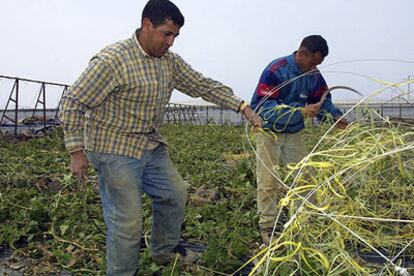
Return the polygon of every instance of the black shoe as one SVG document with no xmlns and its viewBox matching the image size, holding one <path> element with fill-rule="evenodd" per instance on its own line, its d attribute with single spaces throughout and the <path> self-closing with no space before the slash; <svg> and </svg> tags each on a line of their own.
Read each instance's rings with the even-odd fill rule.
<svg viewBox="0 0 414 276">
<path fill-rule="evenodd" d="M 178 257 L 177 262 L 178 263 L 182 265 L 189 265 L 196 264 L 198 260 L 199 260 L 201 256 L 201 252 L 196 252 L 182 246 L 178 245 L 177 245 L 172 252 L 169 252 L 156 255 L 153 255 L 152 258 L 155 263 L 159 265 L 167 265 L 174 262 Z"/>
</svg>

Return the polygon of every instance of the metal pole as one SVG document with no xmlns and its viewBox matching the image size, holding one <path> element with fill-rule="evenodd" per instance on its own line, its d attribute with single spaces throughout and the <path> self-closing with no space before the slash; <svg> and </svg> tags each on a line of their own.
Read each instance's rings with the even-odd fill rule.
<svg viewBox="0 0 414 276">
<path fill-rule="evenodd" d="M 3 119 L 6 118 L 10 120 L 11 120 L 6 114 L 6 112 L 11 101 L 15 102 L 13 98 L 12 100 L 13 93 L 16 87 L 16 83 L 18 82 L 15 81 L 11 90 L 11 92 L 8 100 L 5 107 L 4 108 L 1 119 L 0 120 L 0 124 L 4 123 L 3 122 Z"/>
<path fill-rule="evenodd" d="M 55 113 L 54 120 L 54 121 L 58 122 L 59 118 L 59 111 L 61 107 L 61 105 L 62 99 L 65 93 L 68 88 L 68 86 L 64 86 L 64 88 L 61 94 L 61 97 L 60 97 L 58 105 Z"/>
<path fill-rule="evenodd" d="M 38 80 L 29 79 L 25 78 L 12 77 L 10 76 L 0 75 L 0 78 L 10 79 L 13 80 L 18 79 L 25 82 L 30 82 L 42 84 L 44 83 L 48 85 L 63 86 L 67 86 L 69 85 L 65 84 L 50 82 L 46 82 Z"/>
<path fill-rule="evenodd" d="M 43 100 L 42 98 L 43 106 L 43 122 L 44 132 L 46 135 L 46 120 L 47 122 L 46 113 L 46 89 L 45 91 L 46 87 L 44 82 L 42 85 L 43 95 Z"/>
<path fill-rule="evenodd" d="M 399 107 L 399 118 L 402 118 L 402 105 L 400 102 Z"/>
<path fill-rule="evenodd" d="M 41 84 L 38 95 L 36 103 L 32 114 L 32 118 L 34 117 L 38 107 L 39 102 L 41 104 L 44 104 L 44 101 L 41 100 L 41 98 L 43 99 L 44 88 L 44 84 Z"/>
<path fill-rule="evenodd" d="M 15 115 L 14 134 L 16 137 L 17 133 L 18 117 L 18 109 L 19 93 L 19 79 L 16 79 L 16 90 L 15 107 Z"/>
<path fill-rule="evenodd" d="M 209 117 L 208 119 L 209 115 L 209 107 L 207 104 L 206 109 L 206 120 L 205 124 L 207 125 L 209 121 Z"/>
</svg>

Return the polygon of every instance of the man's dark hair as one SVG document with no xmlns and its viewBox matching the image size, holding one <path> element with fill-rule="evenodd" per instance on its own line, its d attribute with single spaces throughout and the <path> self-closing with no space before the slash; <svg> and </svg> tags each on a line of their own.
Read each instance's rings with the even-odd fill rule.
<svg viewBox="0 0 414 276">
<path fill-rule="evenodd" d="M 328 47 L 327 42 L 322 36 L 318 35 L 311 35 L 304 38 L 301 43 L 300 46 L 306 48 L 309 52 L 313 53 L 320 52 L 322 57 L 326 57 L 327 56 L 329 51 Z"/>
<path fill-rule="evenodd" d="M 181 28 L 184 24 L 184 18 L 177 6 L 170 1 L 166 0 L 149 0 L 145 6 L 143 10 L 142 17 L 142 22 L 146 18 L 150 19 L 154 27 L 164 24 L 167 19 L 171 20 Z"/>
</svg>

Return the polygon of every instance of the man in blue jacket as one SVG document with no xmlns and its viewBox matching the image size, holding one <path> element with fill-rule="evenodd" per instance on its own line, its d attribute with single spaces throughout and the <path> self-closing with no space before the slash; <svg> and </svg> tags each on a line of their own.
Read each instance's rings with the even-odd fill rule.
<svg viewBox="0 0 414 276">
<path fill-rule="evenodd" d="M 304 119 L 316 117 L 322 119 L 327 116 L 335 120 L 339 119 L 342 115 L 341 111 L 333 105 L 330 94 L 328 94 L 324 101 L 320 102 L 323 94 L 328 88 L 323 76 L 316 68 L 328 54 L 328 46 L 326 40 L 321 35 L 311 35 L 303 39 L 298 50 L 292 54 L 272 61 L 265 69 L 262 74 L 251 101 L 252 108 L 258 111 L 263 119 L 263 127 L 265 133 L 259 132 L 255 134 L 257 156 L 257 197 L 259 216 L 259 225 L 263 242 L 268 245 L 278 211 L 277 205 L 286 192 L 281 183 L 273 176 L 278 174 L 275 170 L 279 165 L 279 159 L 283 159 L 284 163 L 297 163 L 308 154 L 300 132 L 304 127 Z M 347 123 L 343 118 L 337 125 L 342 128 L 346 127 Z"/>
</svg>

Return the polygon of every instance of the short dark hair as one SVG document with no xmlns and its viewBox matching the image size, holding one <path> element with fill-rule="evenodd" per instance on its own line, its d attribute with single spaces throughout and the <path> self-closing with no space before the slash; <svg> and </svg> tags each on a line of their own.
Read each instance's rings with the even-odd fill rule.
<svg viewBox="0 0 414 276">
<path fill-rule="evenodd" d="M 184 24 L 184 18 L 177 6 L 170 1 L 166 0 L 149 0 L 145 6 L 142 13 L 142 22 L 146 17 L 150 20 L 155 27 L 163 24 L 167 19 L 171 20 L 181 28 Z"/>
<path fill-rule="evenodd" d="M 322 36 L 318 35 L 311 35 L 304 38 L 301 43 L 300 46 L 306 48 L 309 52 L 313 53 L 320 52 L 322 57 L 326 57 L 327 56 L 329 52 L 329 48 L 328 47 L 327 42 Z"/>
</svg>

